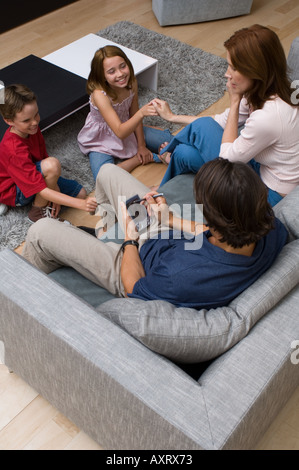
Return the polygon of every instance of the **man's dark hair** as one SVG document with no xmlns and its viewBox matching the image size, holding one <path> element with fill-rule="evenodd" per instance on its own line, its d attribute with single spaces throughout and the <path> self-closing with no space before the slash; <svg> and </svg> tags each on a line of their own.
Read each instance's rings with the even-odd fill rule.
<svg viewBox="0 0 299 470">
<path fill-rule="evenodd" d="M 272 208 L 267 200 L 267 188 L 258 175 L 249 165 L 241 162 L 232 162 L 222 158 L 218 158 L 204 164 L 197 173 L 194 180 L 194 190 L 196 203 L 203 205 L 203 214 L 209 227 L 218 232 L 221 236 L 220 241 L 225 242 L 234 248 L 239 248 L 256 242 L 274 228 L 274 216 Z"/>
</svg>

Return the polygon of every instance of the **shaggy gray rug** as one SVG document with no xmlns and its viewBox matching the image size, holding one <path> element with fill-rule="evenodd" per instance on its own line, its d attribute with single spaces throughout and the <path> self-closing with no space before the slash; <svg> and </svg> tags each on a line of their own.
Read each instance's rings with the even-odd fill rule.
<svg viewBox="0 0 299 470">
<path fill-rule="evenodd" d="M 197 115 L 223 96 L 225 89 L 224 75 L 226 68 L 226 60 L 185 44 L 179 41 L 152 31 L 130 22 L 120 22 L 96 33 L 99 35 L 119 44 L 158 59 L 158 93 L 140 86 L 139 95 L 140 106 L 157 97 L 168 101 L 174 113 Z M 62 166 L 62 173 L 65 177 L 78 180 L 90 193 L 94 188 L 94 183 L 88 159 L 81 154 L 77 144 L 77 135 L 83 125 L 88 112 L 87 106 L 44 132 L 48 153 L 60 159 Z M 5 216 L 0 217 L 0 249 L 7 247 L 14 249 L 23 242 L 30 224 L 27 215 L 29 208 L 10 208 Z M 159 118 L 145 118 L 145 124 L 154 125 L 175 131 L 178 127 L 173 126 Z"/>
</svg>

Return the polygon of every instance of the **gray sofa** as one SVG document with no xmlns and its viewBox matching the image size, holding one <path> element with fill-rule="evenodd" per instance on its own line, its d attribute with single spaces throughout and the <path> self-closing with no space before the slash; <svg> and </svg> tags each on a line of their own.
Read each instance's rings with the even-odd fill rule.
<svg viewBox="0 0 299 470">
<path fill-rule="evenodd" d="M 163 301 L 148 302 L 132 299 L 116 299 L 102 296 L 104 291 L 68 268 L 63 268 L 54 272 L 52 278 L 40 272 L 11 250 L 5 250 L 0 253 L 1 280 L 0 291 L 0 340 L 4 342 L 6 364 L 80 428 L 106 449 L 252 449 L 299 383 L 299 366 L 291 359 L 295 341 L 299 339 L 299 221 L 299 187 L 276 206 L 276 213 L 289 229 L 289 242 L 271 269 L 227 307 L 206 311 L 175 307 Z M 164 189 L 169 201 L 179 185 L 185 198 L 190 200 L 192 175 L 185 175 L 173 180 Z"/>
<path fill-rule="evenodd" d="M 152 0 L 152 9 L 160 25 L 161 26 L 165 26 L 181 24 L 195 23 L 221 19 L 249 14 L 252 6 L 252 0 L 169 0 Z"/>
<path fill-rule="evenodd" d="M 288 243 L 270 270 L 226 307 L 210 310 L 200 310 L 177 308 L 164 301 L 143 302 L 135 299 L 116 299 L 102 289 L 68 268 L 62 268 L 47 276 L 33 267 L 17 254 L 7 249 L 0 252 L 0 340 L 4 346 L 5 363 L 80 428 L 106 449 L 174 449 L 178 450 L 207 449 L 253 449 L 258 441 L 299 384 L 298 344 L 299 334 L 299 186 L 275 207 L 275 213 L 287 227 L 289 234 Z M 192 202 L 192 175 L 182 175 L 172 180 L 163 188 L 169 203 Z M 298 72 L 298 39 L 292 45 L 289 58 L 292 80 Z"/>
</svg>

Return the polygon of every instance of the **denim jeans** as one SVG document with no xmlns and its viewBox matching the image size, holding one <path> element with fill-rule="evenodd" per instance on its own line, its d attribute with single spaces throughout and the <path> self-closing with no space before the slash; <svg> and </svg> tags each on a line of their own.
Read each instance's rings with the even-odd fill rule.
<svg viewBox="0 0 299 470">
<path fill-rule="evenodd" d="M 219 157 L 220 149 L 224 129 L 211 117 L 203 117 L 194 121 L 179 132 L 163 150 L 161 153 L 168 152 L 172 153 L 169 165 L 160 185 L 161 186 L 171 179 L 180 174 L 191 173 L 196 173 L 204 163 Z M 272 207 L 279 202 L 282 198 L 280 194 L 269 188 L 268 188 L 268 201 Z M 256 172 L 260 175 L 260 164 L 253 160 L 247 163 L 250 164 Z"/>
<path fill-rule="evenodd" d="M 144 133 L 146 145 L 149 150 L 153 153 L 153 158 L 155 162 L 159 163 L 161 162 L 157 155 L 160 145 L 165 142 L 169 142 L 172 138 L 172 135 L 168 129 L 164 130 L 143 126 Z M 94 180 L 96 180 L 97 175 L 101 166 L 107 163 L 118 163 L 120 160 L 111 155 L 93 151 L 88 154 L 90 165 Z"/>
<path fill-rule="evenodd" d="M 171 152 L 172 156 L 166 172 L 160 185 L 164 185 L 167 181 L 180 174 L 191 173 L 196 173 L 203 164 L 219 156 L 223 132 L 223 128 L 211 117 L 197 119 L 180 131 L 172 140 L 169 145 L 165 147 L 161 153 L 167 152 Z"/>
<path fill-rule="evenodd" d="M 61 193 L 68 195 L 72 197 L 77 197 L 83 186 L 76 181 L 60 177 L 59 176 L 57 183 Z M 33 202 L 35 198 L 36 194 L 26 198 L 18 186 L 16 186 L 16 195 L 15 206 L 24 206 L 29 204 Z M 41 161 L 36 163 L 36 168 L 41 174 L 42 172 L 41 165 Z"/>
</svg>

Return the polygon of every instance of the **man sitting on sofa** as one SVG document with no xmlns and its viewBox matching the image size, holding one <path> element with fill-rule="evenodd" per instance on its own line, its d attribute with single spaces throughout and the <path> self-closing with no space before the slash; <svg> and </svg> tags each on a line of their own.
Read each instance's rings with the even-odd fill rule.
<svg viewBox="0 0 299 470">
<path fill-rule="evenodd" d="M 99 172 L 96 184 L 96 197 L 99 207 L 110 207 L 115 214 L 119 209 L 119 195 L 127 200 L 134 195 L 142 196 L 152 221 L 147 231 L 140 235 L 123 202 L 120 203 L 120 221 L 124 226 L 125 239 L 122 245 L 110 241 L 106 243 L 73 226 L 62 224 L 53 219 L 43 219 L 30 227 L 22 255 L 34 265 L 47 273 L 63 266 L 69 266 L 118 297 L 131 297 L 147 300 L 165 300 L 177 306 L 197 308 L 213 308 L 226 305 L 250 285 L 271 266 L 287 240 L 287 231 L 281 222 L 275 218 L 267 200 L 267 190 L 257 174 L 245 163 L 232 162 L 219 158 L 205 164 L 194 177 L 194 192 L 196 204 L 203 204 L 203 213 L 208 225 L 201 225 L 181 219 L 171 212 L 163 196 L 153 198 L 155 193 L 122 169 L 109 164 L 104 165 Z M 185 249 L 192 240 L 185 236 L 189 224 L 188 232 L 194 236 L 194 249 Z M 183 232 L 181 237 L 176 236 L 178 229 Z M 196 243 L 197 237 L 201 237 L 201 243 Z"/>
</svg>

